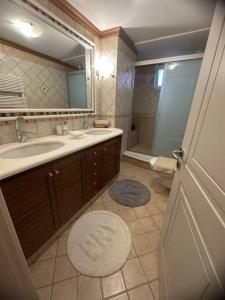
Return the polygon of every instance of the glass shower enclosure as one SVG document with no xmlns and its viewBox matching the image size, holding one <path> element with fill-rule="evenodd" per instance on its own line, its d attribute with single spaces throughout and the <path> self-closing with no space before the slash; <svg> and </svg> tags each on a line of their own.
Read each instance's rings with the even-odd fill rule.
<svg viewBox="0 0 225 300">
<path fill-rule="evenodd" d="M 136 67 L 135 77 L 134 94 L 132 113 L 132 120 L 130 133 L 128 141 L 128 150 L 137 152 L 153 156 L 161 156 L 170 157 L 173 150 L 180 148 L 182 141 L 193 98 L 195 88 L 202 60 L 203 59 L 195 59 L 193 60 L 175 61 L 162 64 L 142 66 Z"/>
</svg>

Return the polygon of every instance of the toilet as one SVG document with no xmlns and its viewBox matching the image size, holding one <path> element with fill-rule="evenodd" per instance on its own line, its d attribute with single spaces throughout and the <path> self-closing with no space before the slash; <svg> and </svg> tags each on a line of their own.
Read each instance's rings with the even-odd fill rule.
<svg viewBox="0 0 225 300">
<path fill-rule="evenodd" d="M 162 185 L 170 189 L 171 187 L 172 182 L 174 174 L 176 167 L 176 160 L 172 158 L 162 157 L 152 157 L 150 160 L 150 166 L 152 170 L 156 171 L 161 172 L 162 178 Z"/>
</svg>

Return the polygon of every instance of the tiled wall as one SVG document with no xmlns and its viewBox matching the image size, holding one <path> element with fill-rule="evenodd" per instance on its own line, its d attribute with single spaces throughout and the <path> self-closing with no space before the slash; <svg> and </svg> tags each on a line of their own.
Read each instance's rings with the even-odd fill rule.
<svg viewBox="0 0 225 300">
<path fill-rule="evenodd" d="M 124 43 L 122 39 L 117 36 L 111 36 L 101 40 L 101 54 L 106 55 L 113 65 L 114 69 L 112 73 L 115 77 L 110 76 L 109 78 L 103 80 L 101 84 L 101 114 L 105 117 L 110 118 L 112 126 L 123 129 L 122 149 L 122 153 L 127 150 L 127 142 L 130 123 L 131 110 L 132 106 L 133 95 L 134 75 L 134 63 L 136 59 L 136 56 L 132 50 Z"/>
<path fill-rule="evenodd" d="M 56 125 L 59 125 L 64 123 L 65 121 L 69 126 L 69 130 L 79 130 L 83 128 L 84 118 L 84 116 L 72 116 L 74 117 L 62 118 L 41 119 L 35 120 L 30 120 L 25 123 L 24 130 L 29 131 L 30 133 L 26 135 L 28 140 L 29 139 L 41 137 L 57 134 L 56 133 L 56 128 L 55 130 Z M 0 145 L 17 141 L 17 139 L 15 127 L 15 122 L 7 122 L 7 124 L 4 124 L 0 125 Z M 93 122 L 95 118 L 96 117 L 90 117 L 90 123 L 93 127 Z"/>
<path fill-rule="evenodd" d="M 101 39 L 101 54 L 106 56 L 112 64 L 114 67 L 112 74 L 116 77 L 109 76 L 108 78 L 104 78 L 102 82 L 101 83 L 101 113 L 102 115 L 106 115 L 114 117 L 116 108 L 115 109 L 116 101 L 116 96 L 117 70 L 117 66 L 118 44 L 118 36 L 112 36 Z M 112 120 L 113 126 L 114 124 L 115 126 L 113 118 Z"/>
<path fill-rule="evenodd" d="M 135 53 L 125 44 L 121 38 L 119 38 L 118 41 L 117 69 L 116 86 L 116 95 L 115 116 L 116 114 L 115 126 L 123 130 L 122 149 L 122 153 L 127 150 L 128 138 L 130 127 L 133 97 L 134 77 L 134 63 L 136 59 Z"/>
<path fill-rule="evenodd" d="M 132 123 L 136 128 L 138 135 L 137 144 L 144 144 L 150 148 L 153 142 L 156 120 L 158 116 L 158 105 L 160 93 L 160 89 L 154 86 L 155 72 L 155 65 L 150 65 L 148 66 L 141 66 L 136 68 L 135 74 L 134 97 L 133 96 Z M 146 128 L 148 128 L 148 133 L 146 136 Z"/>
<path fill-rule="evenodd" d="M 68 101 L 67 80 L 66 76 L 67 72 L 73 70 L 58 64 L 33 55 L 27 55 L 27 53 L 5 45 L 0 44 L 0 73 L 6 74 L 11 73 L 21 77 L 24 84 L 25 96 L 27 103 L 27 108 L 68 108 Z"/>
</svg>

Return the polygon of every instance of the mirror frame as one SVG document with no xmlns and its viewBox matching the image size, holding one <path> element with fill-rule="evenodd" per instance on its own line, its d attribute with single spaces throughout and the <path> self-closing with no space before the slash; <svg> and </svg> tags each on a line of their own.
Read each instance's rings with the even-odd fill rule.
<svg viewBox="0 0 225 300">
<path fill-rule="evenodd" d="M 44 116 L 49 117 L 53 116 L 58 117 L 67 115 L 68 116 L 87 113 L 90 114 L 94 114 L 96 111 L 96 81 L 94 68 L 95 64 L 95 43 L 83 36 L 74 29 L 51 12 L 42 6 L 39 6 L 36 1 L 29 0 L 30 4 L 26 3 L 21 0 L 7 0 L 10 2 L 21 8 L 39 20 L 49 25 L 54 29 L 72 39 L 80 44 L 85 48 L 91 50 L 91 75 L 92 80 L 91 84 L 92 88 L 92 107 L 89 109 L 81 109 L 77 108 L 65 109 L 34 109 L 24 108 L 20 109 L 16 108 L 6 108 L 0 109 L 0 119 L 5 119 L 10 117 L 10 113 L 13 117 L 17 114 L 24 116 L 29 116 L 34 118 L 39 116 L 44 117 Z"/>
</svg>

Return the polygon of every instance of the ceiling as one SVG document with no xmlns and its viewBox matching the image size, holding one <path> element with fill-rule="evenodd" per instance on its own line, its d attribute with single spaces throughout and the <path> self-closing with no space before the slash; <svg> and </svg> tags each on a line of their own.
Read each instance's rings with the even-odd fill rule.
<svg viewBox="0 0 225 300">
<path fill-rule="evenodd" d="M 114 27 L 121 26 L 131 38 L 139 52 L 138 57 L 139 60 L 166 56 L 170 53 L 179 54 L 186 54 L 204 50 L 208 34 L 208 30 L 200 30 L 209 28 L 211 23 L 216 1 L 212 0 L 123 0 L 119 1 L 111 0 L 68 0 L 72 5 L 86 17 L 97 27 L 101 30 L 105 30 Z M 167 36 L 180 34 L 198 30 L 201 32 L 185 34 L 185 38 L 181 35 L 169 38 L 160 42 L 151 40 Z M 169 42 L 169 49 L 166 49 L 167 41 Z"/>
<path fill-rule="evenodd" d="M 47 24 L 39 20 L 34 16 L 30 14 L 21 8 L 10 2 L 6 0 L 0 0 L 0 37 L 38 52 L 49 56 L 55 58 L 68 64 L 72 66 L 83 68 L 85 63 L 85 48 L 79 44 L 79 43 L 60 32 L 56 30 Z M 28 20 L 36 24 L 41 28 L 42 34 L 39 38 L 27 38 L 18 31 L 13 23 L 18 20 Z"/>
</svg>

